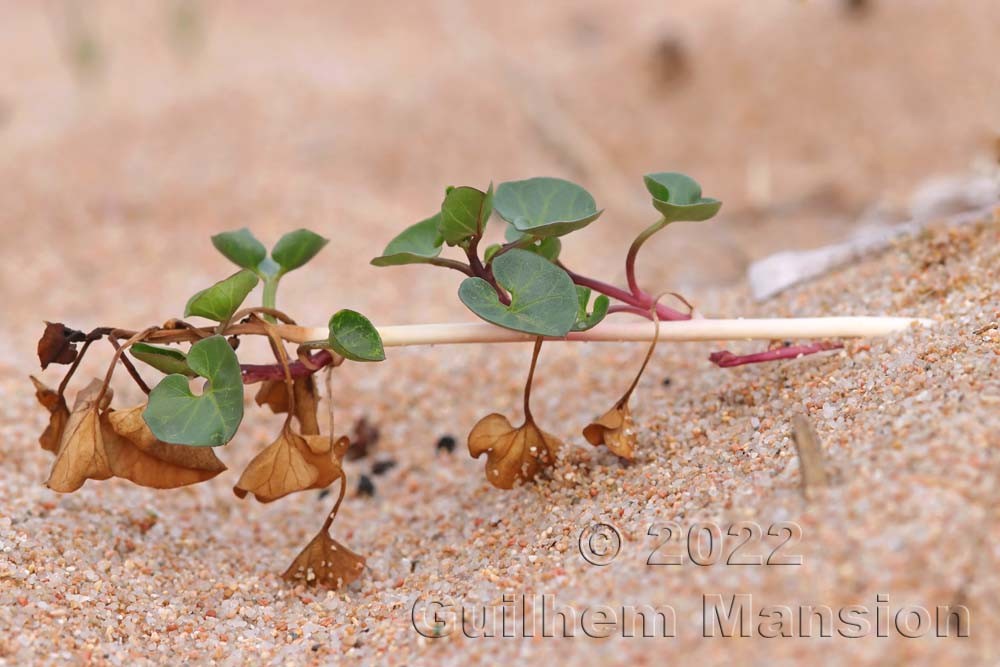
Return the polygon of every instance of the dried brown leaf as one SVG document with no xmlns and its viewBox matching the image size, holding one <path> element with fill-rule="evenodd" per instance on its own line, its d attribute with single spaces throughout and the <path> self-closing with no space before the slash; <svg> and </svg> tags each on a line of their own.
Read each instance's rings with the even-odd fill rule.
<svg viewBox="0 0 1000 667">
<path fill-rule="evenodd" d="M 110 411 L 103 416 L 105 448 L 115 475 L 146 487 L 160 489 L 175 488 L 208 480 L 227 469 L 211 448 L 169 444 L 156 439 L 142 417 L 145 404 L 123 411 Z"/>
<path fill-rule="evenodd" d="M 57 453 L 70 413 L 64 397 L 47 387 L 32 375 L 31 379 L 36 389 L 36 397 L 40 404 L 50 412 L 50 420 L 39 440 L 41 447 L 45 450 L 53 453 Z"/>
<path fill-rule="evenodd" d="M 605 445 L 616 455 L 628 461 L 634 461 L 636 438 L 633 428 L 633 421 L 627 399 L 624 403 L 617 404 L 597 420 L 584 428 L 583 434 L 589 443 L 595 446 Z"/>
<path fill-rule="evenodd" d="M 61 323 L 47 323 L 44 332 L 37 345 L 37 354 L 43 371 L 50 364 L 70 364 L 77 358 L 77 350 L 76 343 L 84 341 L 87 336 L 82 332 L 70 329 Z"/>
<path fill-rule="evenodd" d="M 282 576 L 285 580 L 304 583 L 309 586 L 317 585 L 335 589 L 348 585 L 360 577 L 365 566 L 365 558 L 355 553 L 329 536 L 328 530 L 325 526 L 299 554 Z"/>
<path fill-rule="evenodd" d="M 294 379 L 293 386 L 295 409 L 295 416 L 299 423 L 300 427 L 299 431 L 304 435 L 318 435 L 320 431 L 317 418 L 318 398 L 315 382 L 313 374 Z M 261 385 L 255 397 L 255 402 L 260 406 L 267 405 L 275 415 L 289 412 L 289 403 L 286 385 L 283 380 L 265 380 Z"/>
<path fill-rule="evenodd" d="M 659 321 L 655 306 L 664 294 L 672 294 L 683 301 L 693 313 L 695 308 L 679 295 L 667 292 L 659 295 L 653 300 L 649 315 L 656 326 L 656 332 L 635 378 L 615 405 L 596 421 L 589 424 L 582 431 L 586 440 L 595 446 L 605 445 L 616 455 L 628 461 L 634 461 L 637 440 L 633 427 L 633 421 L 629 404 L 632 394 L 635 390 L 655 350 L 659 336 Z"/>
<path fill-rule="evenodd" d="M 258 406 L 262 406 L 266 405 L 276 414 L 283 414 L 288 412 L 288 395 L 284 380 L 264 380 L 255 396 L 255 401 Z"/>
<path fill-rule="evenodd" d="M 341 476 L 340 457 L 348 445 L 347 437 L 343 437 L 332 443 L 329 437 L 316 435 L 303 436 L 293 431 L 287 423 L 277 439 L 254 458 L 249 464 L 234 487 L 234 493 L 241 499 L 251 492 L 259 502 L 271 502 L 291 493 L 304 490 L 325 488 Z"/>
<path fill-rule="evenodd" d="M 473 458 L 479 458 L 483 453 L 487 453 L 486 477 L 494 486 L 504 489 L 511 489 L 517 480 L 530 481 L 544 467 L 554 464 L 558 450 L 562 444 L 560 440 L 538 428 L 530 418 L 520 427 L 514 428 L 504 415 L 493 413 L 480 420 L 471 431 L 468 440 L 469 451 Z"/>
<path fill-rule="evenodd" d="M 56 458 L 46 484 L 52 490 L 63 493 L 73 492 L 81 487 L 87 479 L 105 480 L 113 475 L 105 445 L 101 425 L 100 412 L 111 400 L 111 389 L 106 392 L 100 406 L 97 402 L 103 385 L 102 381 L 95 379 L 77 395 L 72 412 L 69 416 L 63 432 Z"/>
<path fill-rule="evenodd" d="M 295 414 L 300 426 L 300 432 L 304 435 L 318 435 L 320 431 L 317 418 L 318 400 L 317 391 L 314 378 L 311 374 L 294 380 L 293 385 L 295 404 Z"/>
</svg>

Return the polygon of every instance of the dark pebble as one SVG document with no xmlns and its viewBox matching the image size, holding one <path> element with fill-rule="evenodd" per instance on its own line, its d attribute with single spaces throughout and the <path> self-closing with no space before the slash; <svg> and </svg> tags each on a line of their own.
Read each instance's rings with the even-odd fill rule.
<svg viewBox="0 0 1000 667">
<path fill-rule="evenodd" d="M 375 487 L 373 482 L 369 476 L 362 474 L 360 477 L 357 489 L 357 494 L 365 496 L 374 496 L 375 492 Z"/>
<path fill-rule="evenodd" d="M 663 387 L 664 386 L 670 386 L 673 380 L 669 377 L 665 377 L 662 382 Z"/>
<path fill-rule="evenodd" d="M 456 446 L 455 438 L 449 435 L 447 435 L 440 438 L 437 443 L 436 448 L 439 451 L 443 450 L 452 453 Z"/>
<path fill-rule="evenodd" d="M 397 464 L 395 460 L 388 459 L 386 460 L 382 460 L 374 463 L 372 467 L 372 474 L 377 476 L 385 473 L 396 466 Z"/>
</svg>

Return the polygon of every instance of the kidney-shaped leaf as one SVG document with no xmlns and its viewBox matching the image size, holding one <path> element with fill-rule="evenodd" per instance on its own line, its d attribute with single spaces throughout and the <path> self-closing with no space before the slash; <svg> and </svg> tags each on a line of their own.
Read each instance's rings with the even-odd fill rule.
<svg viewBox="0 0 1000 667">
<path fill-rule="evenodd" d="M 510 294 L 511 305 L 501 303 L 495 290 L 487 281 L 476 277 L 466 279 L 460 286 L 459 297 L 466 306 L 482 319 L 506 328 L 543 336 L 562 337 L 571 329 L 576 321 L 578 302 L 575 286 L 565 271 L 538 255 L 524 250 L 515 249 L 498 256 L 491 265 L 497 282 Z"/>
<path fill-rule="evenodd" d="M 372 259 L 370 263 L 376 266 L 389 266 L 418 263 L 425 263 L 439 255 L 444 241 L 439 230 L 441 214 L 439 213 L 427 219 L 410 226 L 391 241 L 386 247 L 381 256 Z"/>
<path fill-rule="evenodd" d="M 664 216 L 664 220 L 660 225 L 676 221 L 702 221 L 714 217 L 723 203 L 715 199 L 702 197 L 700 185 L 693 179 L 681 173 L 663 172 L 644 176 L 646 188 L 653 197 L 653 206 Z"/>
<path fill-rule="evenodd" d="M 467 186 L 456 187 L 449 189 L 442 204 L 441 214 L 438 229 L 444 241 L 452 245 L 459 244 L 471 237 L 481 234 L 487 223 L 493 209 L 493 189 L 492 182 L 486 192 Z"/>
<path fill-rule="evenodd" d="M 562 245 L 559 237 L 550 237 L 537 240 L 533 240 L 529 243 L 525 245 L 519 246 L 520 248 L 539 255 L 553 262 L 557 259 L 561 251 Z M 505 232 L 505 239 L 509 242 L 513 242 L 518 241 L 528 236 L 512 226 L 508 226 Z M 487 262 L 491 257 L 488 247 L 484 258 Z"/>
<path fill-rule="evenodd" d="M 363 315 L 353 310 L 343 309 L 334 314 L 329 321 L 329 337 L 328 341 L 332 349 L 345 358 L 356 361 L 381 361 L 385 359 L 383 344 L 380 335 L 372 323 Z"/>
<path fill-rule="evenodd" d="M 258 281 L 257 275 L 252 271 L 244 269 L 204 290 L 197 293 L 189 299 L 185 309 L 185 317 L 194 315 L 221 322 L 227 321 L 233 315 L 256 285 Z"/>
<path fill-rule="evenodd" d="M 539 237 L 560 236 L 582 228 L 598 218 L 603 211 L 597 209 L 594 198 L 583 187 L 562 179 L 546 177 L 540 177 L 503 183 L 498 186 L 495 201 L 497 213 L 519 231 Z"/>
<path fill-rule="evenodd" d="M 179 374 L 168 375 L 151 391 L 143 417 L 157 439 L 167 443 L 200 446 L 218 446 L 226 444 L 234 435 L 243 417 L 243 385 L 241 371 L 236 355 L 224 337 L 217 335 L 200 340 L 192 346 L 187 358 L 188 367 L 207 381 L 202 394 L 196 396 L 190 390 L 187 377 Z"/>
<path fill-rule="evenodd" d="M 591 289 L 577 285 L 576 288 L 578 299 L 578 311 L 576 321 L 573 327 L 573 331 L 584 331 L 592 328 L 602 321 L 607 314 L 610 304 L 609 298 L 605 295 L 599 295 L 594 301 L 592 312 L 588 313 L 587 310 L 590 298 Z"/>
<path fill-rule="evenodd" d="M 300 229 L 284 235 L 273 248 L 271 254 L 272 258 L 280 266 L 282 271 L 286 273 L 302 266 L 312 259 L 328 243 L 327 239 L 307 229 Z"/>
<path fill-rule="evenodd" d="M 228 259 L 242 268 L 256 270 L 258 266 L 267 256 L 267 251 L 264 245 L 245 227 L 235 231 L 224 232 L 211 237 L 212 243 L 217 250 Z"/>
<path fill-rule="evenodd" d="M 137 359 L 166 374 L 178 373 L 192 377 L 196 375 L 187 364 L 187 357 L 181 350 L 150 345 L 145 343 L 135 343 L 129 349 L 130 354 Z"/>
</svg>

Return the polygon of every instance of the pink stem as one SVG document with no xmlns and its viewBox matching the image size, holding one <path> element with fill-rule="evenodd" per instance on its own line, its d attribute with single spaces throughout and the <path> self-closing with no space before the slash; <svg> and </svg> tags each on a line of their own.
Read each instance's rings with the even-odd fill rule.
<svg viewBox="0 0 1000 667">
<path fill-rule="evenodd" d="M 710 355 L 709 360 L 720 367 L 726 368 L 749 364 L 796 358 L 824 351 L 844 348 L 842 343 L 818 342 L 813 344 L 782 347 L 761 352 L 743 355 L 736 355 L 727 350 L 715 352 Z"/>
<path fill-rule="evenodd" d="M 653 304 L 651 298 L 645 294 L 635 295 L 627 291 L 604 282 L 575 273 L 564 266 L 560 265 L 569 275 L 575 284 L 592 289 L 640 310 L 648 317 L 648 311 Z M 658 317 L 662 320 L 677 321 L 691 319 L 690 315 L 685 314 L 661 304 L 657 304 L 656 309 Z"/>
<path fill-rule="evenodd" d="M 242 364 L 241 369 L 244 384 L 251 384 L 267 380 L 284 380 L 285 376 L 283 368 L 280 364 Z M 300 361 L 296 361 L 289 364 L 292 378 L 304 377 L 313 373 L 317 370 L 332 363 L 334 359 L 333 354 L 325 349 L 315 354 L 310 356 L 311 368 Z"/>
</svg>

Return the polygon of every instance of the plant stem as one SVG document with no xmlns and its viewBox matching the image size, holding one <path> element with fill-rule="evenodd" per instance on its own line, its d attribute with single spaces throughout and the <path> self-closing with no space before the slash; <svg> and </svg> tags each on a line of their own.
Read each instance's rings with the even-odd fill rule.
<svg viewBox="0 0 1000 667">
<path fill-rule="evenodd" d="M 276 295 L 280 278 L 277 276 L 266 276 L 264 279 L 262 305 L 265 308 L 272 309 L 276 309 Z"/>
<path fill-rule="evenodd" d="M 285 376 L 283 366 L 276 364 L 241 364 L 241 370 L 244 384 L 251 384 L 267 380 L 284 380 Z M 336 365 L 337 357 L 329 351 L 324 350 L 310 356 L 310 361 L 308 365 L 300 361 L 295 361 L 288 364 L 289 373 L 293 379 L 309 375 L 322 368 L 332 365 Z"/>
<path fill-rule="evenodd" d="M 722 368 L 728 368 L 743 365 L 795 358 L 820 352 L 844 348 L 842 343 L 818 342 L 813 344 L 781 347 L 768 350 L 761 352 L 743 355 L 736 355 L 726 350 L 712 353 L 708 360 Z"/>
<path fill-rule="evenodd" d="M 526 423 L 533 422 L 533 419 L 530 408 L 530 396 L 533 378 L 539 354 L 543 341 L 543 337 L 536 337 L 530 366 L 525 386 L 523 398 L 523 410 Z"/>
<path fill-rule="evenodd" d="M 486 281 L 493 287 L 497 294 L 499 301 L 505 305 L 510 305 L 511 301 L 510 297 L 505 290 L 500 287 L 493 274 L 492 267 L 489 265 L 484 266 L 478 255 L 478 244 L 480 240 L 480 236 L 474 236 L 466 248 L 466 252 L 473 275 Z"/>
<path fill-rule="evenodd" d="M 283 273 L 279 271 L 275 273 L 258 274 L 263 276 L 263 284 L 262 307 L 265 311 L 270 310 L 276 310 L 276 296 L 279 283 Z M 277 321 L 275 317 L 269 313 L 265 312 L 262 319 L 271 324 L 275 324 Z"/>
<path fill-rule="evenodd" d="M 659 229 L 656 224 L 643 231 L 633 242 L 630 247 L 626 257 L 626 276 L 629 287 L 633 295 L 640 297 L 644 294 L 639 286 L 635 274 L 635 266 L 637 255 L 643 243 Z"/>
<path fill-rule="evenodd" d="M 608 283 L 578 274 L 559 263 L 560 267 L 566 271 L 575 284 L 586 287 L 615 299 L 642 311 L 642 314 L 648 317 L 648 312 L 653 304 L 652 299 L 644 293 L 636 295 Z M 658 317 L 662 320 L 673 321 L 681 321 L 691 319 L 689 315 L 685 314 L 661 304 L 657 304 L 656 309 Z"/>
<path fill-rule="evenodd" d="M 471 277 L 475 275 L 471 267 L 468 265 L 458 261 L 446 258 L 436 257 L 428 260 L 428 263 L 434 265 L 456 270 L 466 275 Z"/>
</svg>

